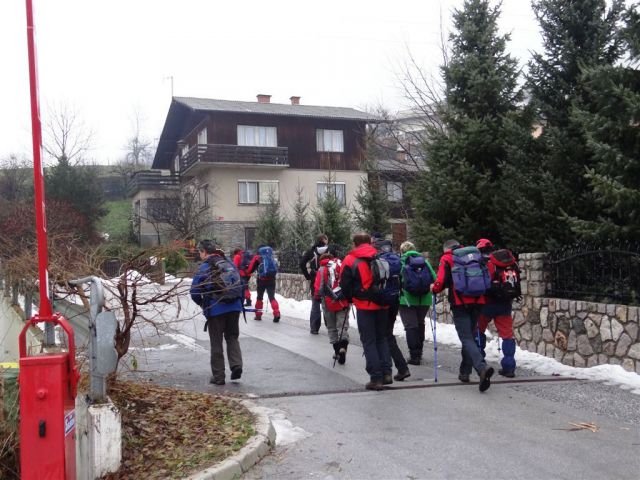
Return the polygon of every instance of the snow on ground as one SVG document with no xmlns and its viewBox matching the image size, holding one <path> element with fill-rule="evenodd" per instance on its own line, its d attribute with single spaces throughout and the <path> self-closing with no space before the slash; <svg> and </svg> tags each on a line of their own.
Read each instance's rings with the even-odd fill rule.
<svg viewBox="0 0 640 480">
<path fill-rule="evenodd" d="M 640 395 L 640 375 L 624 370 L 620 365 L 603 365 L 587 368 L 579 368 L 564 365 L 554 359 L 521 349 L 517 346 L 515 355 L 518 366 L 527 368 L 544 375 L 558 375 L 593 381 L 600 381 L 610 385 L 616 385 L 633 393 Z M 282 315 L 307 320 L 311 306 L 311 300 L 296 301 L 276 294 Z M 452 324 L 445 324 L 437 322 L 436 330 L 436 336 L 438 344 L 445 344 L 460 348 L 460 343 L 455 328 Z M 498 339 L 487 332 L 487 345 L 485 349 L 487 359 L 497 363 L 501 358 L 501 354 L 498 350 Z M 404 330 L 399 317 L 395 325 L 394 334 L 404 338 Z M 430 319 L 426 318 L 427 325 L 426 332 L 427 341 L 432 342 L 433 336 Z M 355 321 L 351 321 L 351 326 L 356 327 Z M 352 314 L 349 319 L 354 319 Z"/>
<path fill-rule="evenodd" d="M 312 434 L 299 427 L 295 426 L 286 418 L 285 413 L 279 410 L 262 407 L 264 411 L 270 419 L 276 432 L 276 446 L 282 446 L 289 445 L 303 439 L 310 437 Z"/>
</svg>

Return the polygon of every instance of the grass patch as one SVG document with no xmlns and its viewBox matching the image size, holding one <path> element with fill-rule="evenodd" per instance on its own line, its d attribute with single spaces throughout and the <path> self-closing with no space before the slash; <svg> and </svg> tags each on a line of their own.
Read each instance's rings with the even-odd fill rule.
<svg viewBox="0 0 640 480">
<path fill-rule="evenodd" d="M 111 241 L 120 240 L 124 240 L 128 238 L 130 225 L 129 224 L 132 205 L 130 200 L 120 200 L 116 201 L 110 201 L 105 203 L 105 207 L 108 211 L 107 215 L 98 221 L 97 229 L 99 233 L 108 233 Z"/>
<path fill-rule="evenodd" d="M 206 394 L 161 387 L 145 383 L 117 382 L 112 388 L 110 396 L 120 410 L 122 418 L 123 440 L 122 465 L 117 473 L 106 476 L 104 480 L 127 479 L 148 479 L 183 478 L 199 470 L 209 467 L 240 449 L 255 432 L 252 415 L 244 408 L 227 398 Z"/>
</svg>

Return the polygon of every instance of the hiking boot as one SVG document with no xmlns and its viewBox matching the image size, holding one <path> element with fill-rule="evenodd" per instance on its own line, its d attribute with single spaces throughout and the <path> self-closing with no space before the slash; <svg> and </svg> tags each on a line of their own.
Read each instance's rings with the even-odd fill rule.
<svg viewBox="0 0 640 480">
<path fill-rule="evenodd" d="M 389 385 L 393 383 L 393 378 L 391 374 L 384 374 L 382 383 L 384 384 L 382 385 Z"/>
<path fill-rule="evenodd" d="M 259 321 L 261 321 L 261 317 L 256 316 L 255 315 L 254 320 Z"/>
<path fill-rule="evenodd" d="M 489 389 L 491 383 L 490 380 L 494 372 L 494 370 L 491 366 L 481 371 L 479 375 L 480 376 L 479 387 L 480 392 L 483 392 Z"/>
<path fill-rule="evenodd" d="M 345 364 L 346 360 L 346 354 L 347 350 L 346 347 L 341 347 L 338 353 L 338 363 L 342 365 Z"/>
<path fill-rule="evenodd" d="M 231 376 L 230 375 L 231 380 L 236 380 L 241 378 L 242 372 L 243 372 L 242 367 L 237 366 L 232 369 Z"/>
<path fill-rule="evenodd" d="M 515 372 L 513 371 L 507 371 L 503 369 L 499 369 L 498 374 L 499 372 L 499 375 L 509 378 L 514 378 L 515 376 Z"/>
<path fill-rule="evenodd" d="M 209 383 L 217 385 L 225 385 L 225 380 L 223 379 L 219 379 L 217 380 L 213 377 L 211 377 Z"/>
<path fill-rule="evenodd" d="M 310 333 L 310 334 L 315 335 L 319 335 L 319 331 L 315 331 L 311 330 Z"/>
<path fill-rule="evenodd" d="M 421 361 L 422 361 L 421 357 L 412 357 L 408 359 L 407 358 L 407 363 L 413 365 L 421 365 Z"/>
<path fill-rule="evenodd" d="M 278 323 L 280 320 L 280 316 L 274 316 L 273 321 L 274 323 Z"/>
<path fill-rule="evenodd" d="M 246 299 L 245 304 L 245 306 L 250 306 L 248 307 L 252 306 L 252 301 L 250 299 Z"/>
<path fill-rule="evenodd" d="M 460 373 L 458 376 L 459 381 L 460 381 L 464 383 L 468 383 L 470 382 L 470 378 L 469 374 Z"/>
<path fill-rule="evenodd" d="M 369 381 L 364 387 L 368 390 L 380 391 L 384 390 L 384 387 L 382 382 L 378 381 L 374 382 L 375 381 Z"/>
<path fill-rule="evenodd" d="M 334 350 L 334 354 L 332 358 L 335 360 L 336 360 L 339 358 L 339 354 L 340 346 L 339 342 L 336 342 L 332 344 L 332 346 Z"/>
<path fill-rule="evenodd" d="M 410 372 L 407 368 L 407 370 L 403 372 L 398 372 L 393 378 L 394 380 L 399 381 L 403 381 L 407 378 L 411 376 Z"/>
</svg>

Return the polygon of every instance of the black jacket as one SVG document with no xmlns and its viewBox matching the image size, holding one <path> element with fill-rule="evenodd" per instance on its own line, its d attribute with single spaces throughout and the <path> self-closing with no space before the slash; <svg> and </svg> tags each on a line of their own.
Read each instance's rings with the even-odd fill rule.
<svg viewBox="0 0 640 480">
<path fill-rule="evenodd" d="M 319 267 L 320 260 L 319 259 L 321 255 L 317 253 L 317 248 L 325 245 L 316 243 L 304 253 L 300 260 L 299 267 L 306 279 L 311 281 L 315 280 L 316 273 Z M 329 245 L 327 252 L 328 252 L 334 255 L 336 254 L 334 246 Z"/>
</svg>

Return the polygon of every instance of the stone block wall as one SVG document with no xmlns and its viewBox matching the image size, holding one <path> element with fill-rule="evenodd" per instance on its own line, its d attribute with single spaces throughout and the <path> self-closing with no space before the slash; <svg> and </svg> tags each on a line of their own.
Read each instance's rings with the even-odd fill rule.
<svg viewBox="0 0 640 480">
<path fill-rule="evenodd" d="M 309 283 L 302 274 L 295 274 L 279 273 L 276 278 L 276 293 L 288 298 L 291 298 L 299 301 L 302 300 L 309 300 L 311 299 Z M 251 277 L 250 286 L 250 290 L 256 290 L 255 275 Z"/>
</svg>

